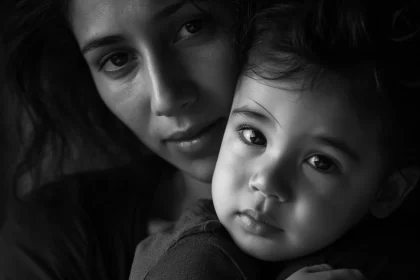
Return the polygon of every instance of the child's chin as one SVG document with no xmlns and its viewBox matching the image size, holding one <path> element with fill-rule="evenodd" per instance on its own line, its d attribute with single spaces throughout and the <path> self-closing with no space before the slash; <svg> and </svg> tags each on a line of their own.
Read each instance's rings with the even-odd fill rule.
<svg viewBox="0 0 420 280">
<path fill-rule="evenodd" d="M 280 244 L 277 246 L 269 246 L 261 244 L 258 244 L 258 242 L 254 242 L 250 243 L 238 244 L 238 245 L 242 251 L 255 258 L 260 260 L 272 262 L 279 261 L 281 261 L 292 258 L 294 256 L 288 256 L 287 251 L 288 250 L 282 250 Z"/>
<path fill-rule="evenodd" d="M 257 248 L 259 249 L 252 250 L 252 249 L 247 251 L 248 254 L 260 260 L 272 262 L 278 261 L 282 261 L 288 258 L 284 255 L 280 253 L 276 250 L 277 251 L 270 249 L 263 250 L 265 249 Z"/>
</svg>

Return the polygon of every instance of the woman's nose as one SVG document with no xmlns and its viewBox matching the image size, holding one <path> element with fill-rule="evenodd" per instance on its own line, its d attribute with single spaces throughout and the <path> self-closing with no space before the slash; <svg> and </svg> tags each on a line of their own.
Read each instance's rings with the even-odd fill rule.
<svg viewBox="0 0 420 280">
<path fill-rule="evenodd" d="M 262 195 L 267 198 L 271 198 L 277 200 L 281 202 L 285 202 L 289 200 L 291 196 L 291 188 L 290 184 L 293 171 L 291 170 L 286 170 L 286 164 L 277 160 L 271 160 L 258 165 L 250 178 L 248 186 L 250 191 L 254 193 L 258 193 Z"/>
<path fill-rule="evenodd" d="M 199 90 L 192 79 L 189 76 L 187 72 L 183 70 L 179 63 L 176 62 L 176 59 L 172 59 L 167 55 L 163 55 L 155 56 L 149 56 L 147 63 L 147 68 L 150 84 L 149 88 L 151 96 L 151 109 L 154 114 L 158 116 L 173 116 L 178 114 L 182 111 L 187 109 L 197 101 L 199 96 Z"/>
</svg>

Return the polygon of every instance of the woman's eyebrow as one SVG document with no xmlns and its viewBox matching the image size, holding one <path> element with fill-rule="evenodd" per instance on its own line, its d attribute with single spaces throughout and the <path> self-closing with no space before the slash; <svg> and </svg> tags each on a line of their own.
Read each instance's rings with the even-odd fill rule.
<svg viewBox="0 0 420 280">
<path fill-rule="evenodd" d="M 125 40 L 121 35 L 110 35 L 103 37 L 89 39 L 87 43 L 85 43 L 81 49 L 82 54 L 85 54 L 95 49 L 119 43 Z M 176 2 L 166 6 L 159 11 L 153 16 L 153 20 L 157 21 L 166 18 L 175 13 L 185 5 L 186 0 L 182 0 L 177 2 Z"/>
<path fill-rule="evenodd" d="M 156 13 L 153 17 L 154 20 L 160 20 L 168 17 L 175 13 L 184 6 L 187 1 L 185 0 L 181 0 L 181 1 L 168 5 L 160 10 L 160 11 Z"/>
<path fill-rule="evenodd" d="M 82 54 L 86 54 L 86 53 L 98 48 L 107 46 L 119 43 L 120 43 L 125 40 L 124 39 L 121 35 L 111 35 L 103 37 L 95 38 L 90 39 L 82 48 L 81 50 Z"/>
</svg>

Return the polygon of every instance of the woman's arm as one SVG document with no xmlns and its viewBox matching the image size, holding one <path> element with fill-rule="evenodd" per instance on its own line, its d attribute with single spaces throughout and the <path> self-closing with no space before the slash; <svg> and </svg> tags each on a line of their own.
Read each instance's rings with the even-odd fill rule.
<svg viewBox="0 0 420 280">
<path fill-rule="evenodd" d="M 78 280 L 82 279 L 103 280 L 111 279 L 116 280 L 128 278 L 136 246 L 146 235 L 147 212 L 149 207 L 148 199 L 152 191 L 161 166 L 149 159 L 147 165 L 134 165 L 102 171 L 95 171 L 69 176 L 58 182 L 42 187 L 26 198 L 27 202 L 16 203 L 8 209 L 8 216 L 3 228 L 0 232 L 0 280 L 42 279 L 47 280 Z"/>
<path fill-rule="evenodd" d="M 51 203 L 42 205 L 31 203 L 26 203 L 18 205 L 9 210 L 9 214 L 0 236 L 0 279 L 16 280 L 25 279 L 59 280 L 63 279 L 106 279 L 104 278 L 92 278 L 92 265 L 101 265 L 90 262 L 97 248 L 90 238 L 87 221 L 78 209 L 68 204 L 57 201 L 51 201 Z"/>
</svg>

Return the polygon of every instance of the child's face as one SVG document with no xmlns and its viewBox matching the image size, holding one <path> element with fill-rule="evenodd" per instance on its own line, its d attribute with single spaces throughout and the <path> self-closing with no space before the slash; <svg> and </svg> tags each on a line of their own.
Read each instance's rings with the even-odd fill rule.
<svg viewBox="0 0 420 280">
<path fill-rule="evenodd" d="M 384 165 L 380 145 L 380 123 L 374 119 L 358 118 L 346 98 L 347 81 L 328 73 L 314 89 L 297 90 L 296 83 L 285 81 L 264 81 L 243 77 L 238 87 L 213 178 L 213 198 L 216 211 L 221 221 L 241 249 L 257 258 L 265 260 L 284 260 L 311 253 L 333 242 L 366 214 L 372 201 L 376 195 L 384 173 Z"/>
</svg>

